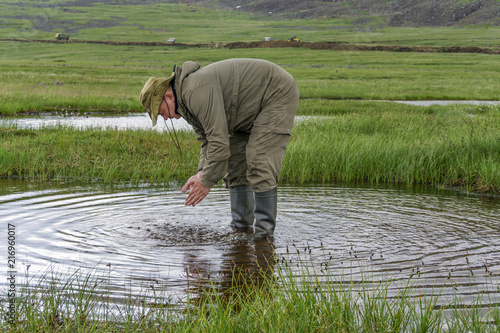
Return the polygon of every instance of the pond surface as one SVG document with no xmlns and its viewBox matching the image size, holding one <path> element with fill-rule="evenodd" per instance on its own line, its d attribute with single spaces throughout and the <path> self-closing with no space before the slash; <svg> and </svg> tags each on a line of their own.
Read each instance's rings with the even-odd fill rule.
<svg viewBox="0 0 500 333">
<path fill-rule="evenodd" d="M 500 101 L 481 101 L 471 100 L 467 101 L 461 100 L 436 100 L 432 101 L 395 101 L 393 102 L 411 105 L 421 106 L 442 105 L 462 104 L 479 105 L 500 105 Z"/>
<path fill-rule="evenodd" d="M 173 299 L 185 299 L 187 292 L 197 292 L 199 286 L 211 284 L 222 290 L 230 285 L 235 267 L 251 273 L 275 257 L 278 263 L 267 265 L 268 272 L 273 275 L 278 265 L 288 264 L 297 277 L 310 274 L 313 267 L 320 279 L 327 274 L 355 281 L 408 281 L 411 277 L 419 293 L 451 295 L 458 294 L 467 305 L 482 297 L 484 306 L 495 304 L 500 298 L 500 199 L 466 195 L 457 192 L 428 188 L 342 186 L 334 184 L 298 186 L 284 185 L 279 188 L 278 219 L 274 244 L 240 242 L 234 238 L 239 234 L 230 230 L 229 197 L 227 189 L 216 187 L 198 207 L 185 207 L 180 183 L 162 185 L 95 184 L 9 180 L 0 180 L 0 210 L 3 234 L 6 239 L 7 224 L 15 225 L 17 242 L 16 267 L 19 277 L 28 271 L 30 276 L 40 275 L 50 269 L 67 275 L 84 266 L 108 275 L 110 293 L 117 302 L 125 301 L 128 294 L 139 295 L 154 287 Z M 0 289 L 6 288 L 6 269 L 0 272 Z M 0 256 L 1 263 L 8 262 L 3 238 Z M 447 304 L 445 298 L 437 304 Z M 327 261 L 328 273 L 323 270 Z"/>
<path fill-rule="evenodd" d="M 147 113 L 131 113 L 118 115 L 101 113 L 91 113 L 93 114 L 73 115 L 66 116 L 60 115 L 19 116 L 0 119 L 0 126 L 8 126 L 13 125 L 19 128 L 35 128 L 48 127 L 61 125 L 62 126 L 67 126 L 79 129 L 94 128 L 99 128 L 104 129 L 108 128 L 121 130 L 130 129 L 150 129 L 161 132 L 166 129 L 165 124 L 159 119 L 157 124 L 153 129 L 151 121 Z M 191 127 L 183 118 L 173 121 L 175 129 L 191 129 Z M 172 127 L 172 122 L 167 122 L 170 130 Z"/>
</svg>

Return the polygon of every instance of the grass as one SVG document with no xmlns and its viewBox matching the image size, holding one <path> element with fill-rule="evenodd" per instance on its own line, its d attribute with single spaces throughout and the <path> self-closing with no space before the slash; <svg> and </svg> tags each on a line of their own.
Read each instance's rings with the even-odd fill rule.
<svg viewBox="0 0 500 333">
<path fill-rule="evenodd" d="M 499 27 L 489 25 L 460 27 L 397 28 L 387 27 L 384 18 L 359 13 L 360 17 L 372 18 L 370 22 L 362 25 L 354 24 L 356 18 L 346 17 L 310 19 L 289 19 L 285 17 L 275 20 L 266 15 L 258 16 L 243 12 L 209 9 L 199 6 L 165 3 L 107 5 L 103 3 L 95 3 L 89 6 L 82 6 L 70 1 L 51 1 L 49 7 L 46 1 L 23 1 L 4 1 L 0 6 L 0 10 L 3 14 L 2 38 L 53 39 L 56 32 L 69 32 L 74 39 L 85 40 L 154 41 L 165 41 L 172 37 L 183 43 L 200 43 L 262 40 L 266 35 L 283 40 L 296 36 L 305 41 L 337 41 L 351 43 L 375 43 L 385 45 L 409 45 L 498 47 L 498 37 Z"/>
<path fill-rule="evenodd" d="M 391 182 L 410 184 L 442 184 L 459 186 L 469 191 L 497 192 L 500 187 L 498 139 L 499 107 L 456 106 L 423 108 L 369 100 L 425 100 L 429 99 L 462 100 L 498 100 L 499 76 L 498 55 L 478 54 L 411 53 L 383 52 L 343 52 L 303 49 L 224 49 L 82 44 L 56 44 L 1 42 L 5 51 L 0 56 L 0 112 L 4 115 L 12 115 L 22 111 L 83 111 L 92 110 L 120 112 L 142 110 L 137 97 L 148 77 L 169 74 L 174 65 L 195 58 L 202 66 L 223 59 L 234 57 L 264 58 L 282 66 L 296 78 L 302 97 L 297 115 L 319 115 L 329 117 L 319 123 L 313 121 L 295 129 L 284 163 L 282 180 L 301 182 L 321 180 L 355 181 L 372 183 Z M 181 141 L 187 156 L 181 161 L 161 134 L 144 131 L 115 133 L 111 131 L 88 130 L 84 132 L 68 129 L 18 130 L 14 128 L 3 128 L 1 134 L 4 139 L 0 147 L 0 175 L 48 178 L 58 176 L 84 179 L 123 180 L 150 180 L 185 179 L 195 167 L 198 153 L 194 137 L 184 133 Z M 158 147 L 153 155 L 150 147 Z"/>
<path fill-rule="evenodd" d="M 305 262 L 299 259 L 296 263 L 302 273 L 297 274 L 291 267 L 296 262 L 277 261 L 276 273 L 268 275 L 264 266 L 251 277 L 245 272 L 234 269 L 232 284 L 223 290 L 205 280 L 201 296 L 191 295 L 185 300 L 173 301 L 155 290 L 167 290 L 168 286 L 149 286 L 138 295 L 123 295 L 119 302 L 110 295 L 109 272 L 93 269 L 88 271 L 81 269 L 65 274 L 57 273 L 51 267 L 39 277 L 27 275 L 18 288 L 15 319 L 10 322 L 0 321 L 0 332 L 50 331 L 55 332 L 189 332 L 433 332 L 498 332 L 500 325 L 500 310 L 494 307 L 484 309 L 482 296 L 465 307 L 458 294 L 441 306 L 437 306 L 438 301 L 445 296 L 438 291 L 430 296 L 420 294 L 419 289 L 411 279 L 398 280 L 397 276 L 383 282 L 372 279 L 369 272 L 362 272 L 361 283 L 351 280 L 348 274 L 337 276 L 328 272 L 326 262 L 321 264 L 321 274 L 316 266 L 307 268 Z M 395 294 L 393 284 L 399 285 Z M 273 260 L 266 265 L 274 265 Z"/>
<path fill-rule="evenodd" d="M 349 103 L 346 109 L 346 101 L 333 101 L 323 100 L 320 105 L 306 100 L 301 103 L 301 114 L 320 116 L 300 123 L 294 128 L 284 161 L 281 176 L 282 181 L 299 183 L 315 181 L 351 181 L 371 183 L 438 184 L 445 186 L 457 186 L 467 191 L 497 193 L 500 188 L 500 149 L 499 142 L 500 114 L 499 106 L 481 106 L 459 105 L 426 107 L 408 106 L 396 103 L 364 102 Z M 121 181 L 153 181 L 186 180 L 197 167 L 199 146 L 192 132 L 178 132 L 183 156 L 178 153 L 167 134 L 148 130 L 134 130 L 118 131 L 111 129 L 95 129 L 79 130 L 61 126 L 38 129 L 18 129 L 14 127 L 0 127 L 0 177 L 20 176 L 47 179 L 58 177 L 86 180 Z"/>
<path fill-rule="evenodd" d="M 500 175 L 499 162 L 500 153 L 499 136 L 500 115 L 498 106 L 466 106 L 405 108 L 400 106 L 392 111 L 388 107 L 372 112 L 366 103 L 366 109 L 352 109 L 346 112 L 340 112 L 332 117 L 325 117 L 309 121 L 297 127 L 287 151 L 282 172 L 282 178 L 304 182 L 322 180 L 361 181 L 372 183 L 401 183 L 412 184 L 425 183 L 444 184 L 462 186 L 469 190 L 498 192 Z"/>
<path fill-rule="evenodd" d="M 416 100 L 444 99 L 498 100 L 500 70 L 496 54 L 368 52 L 313 50 L 302 48 L 286 49 L 251 49 L 195 48 L 168 46 L 112 45 L 71 43 L 63 44 L 0 41 L 3 51 L 0 55 L 0 114 L 11 115 L 24 111 L 80 110 L 141 111 L 137 97 L 147 77 L 168 75 L 175 64 L 179 65 L 188 60 L 197 60 L 202 66 L 223 59 L 237 57 L 263 58 L 277 63 L 287 70 L 297 79 L 302 97 L 319 99 Z M 189 5 L 161 3 L 146 4 L 108 5 L 101 3 L 83 6 L 71 1 L 9 1 L 0 4 L 2 15 L 2 37 L 41 40 L 54 38 L 55 32 L 71 32 L 72 38 L 84 41 L 165 41 L 173 36 L 182 43 L 206 43 L 262 40 L 265 35 L 279 39 L 287 39 L 295 35 L 306 41 L 333 41 L 346 43 L 415 46 L 468 46 L 498 48 L 498 27 L 473 26 L 469 27 L 399 28 L 382 27 L 380 19 L 375 19 L 370 24 L 359 26 L 353 24 L 353 18 L 325 18 L 313 20 L 276 20 L 233 11 L 229 12 Z M 165 24 L 165 13 L 171 14 Z"/>
<path fill-rule="evenodd" d="M 40 177 L 44 179 L 55 177 L 68 177 L 76 179 L 112 181 L 127 180 L 136 181 L 149 179 L 158 181 L 176 178 L 185 179 L 190 171 L 196 169 L 199 152 L 198 147 L 192 133 L 179 132 L 178 136 L 183 154 L 182 159 L 167 134 L 162 134 L 152 131 L 116 131 L 112 129 L 102 130 L 97 129 L 82 131 L 61 127 L 38 130 L 6 128 L 2 128 L 0 132 L 3 139 L 1 161 L 6 176 L 19 175 L 30 177 Z"/>
<path fill-rule="evenodd" d="M 323 50 L 293 49 L 223 49 L 81 44 L 56 44 L 1 42 L 4 52 L 0 56 L 0 114 L 11 115 L 24 111 L 86 110 L 113 111 L 142 111 L 138 96 L 143 85 L 150 76 L 164 76 L 170 73 L 174 65 L 193 59 L 204 65 L 223 59 L 237 57 L 262 58 L 279 64 L 296 78 L 302 98 L 316 99 L 316 103 L 321 103 L 320 99 L 409 100 L 498 100 L 500 73 L 497 59 L 499 55 L 473 54 L 411 53 L 405 54 L 394 52 L 340 52 Z"/>
</svg>

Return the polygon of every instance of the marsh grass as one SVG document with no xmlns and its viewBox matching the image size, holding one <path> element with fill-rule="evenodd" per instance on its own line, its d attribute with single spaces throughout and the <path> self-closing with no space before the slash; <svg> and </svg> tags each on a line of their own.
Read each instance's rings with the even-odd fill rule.
<svg viewBox="0 0 500 333">
<path fill-rule="evenodd" d="M 374 183 L 437 184 L 462 186 L 465 190 L 486 191 L 498 191 L 500 175 L 499 162 L 500 151 L 499 124 L 500 120 L 498 106 L 454 106 L 450 107 L 411 108 L 403 109 L 399 106 L 393 111 L 378 110 L 371 112 L 360 109 L 345 113 L 340 112 L 330 117 L 311 118 L 296 127 L 289 145 L 283 167 L 282 177 L 290 181 L 306 182 L 319 180 L 360 181 Z"/>
<path fill-rule="evenodd" d="M 201 297 L 197 296 L 174 302 L 150 286 L 139 295 L 124 295 L 125 301 L 115 302 L 110 298 L 109 272 L 93 270 L 87 271 L 78 269 L 66 274 L 55 273 L 52 267 L 35 279 L 28 276 L 20 288 L 17 304 L 16 320 L 11 324 L 0 320 L 0 331 L 5 332 L 45 331 L 58 332 L 167 332 L 466 332 L 498 332 L 500 321 L 500 309 L 493 307 L 484 309 L 481 297 L 472 304 L 463 304 L 458 294 L 446 305 L 438 307 L 437 302 L 443 296 L 438 289 L 433 295 L 421 295 L 411 279 L 398 280 L 400 287 L 395 295 L 392 284 L 397 280 L 390 279 L 382 282 L 374 280 L 368 269 L 359 273 L 360 280 L 352 279 L 350 274 L 335 275 L 331 273 L 321 274 L 303 260 L 295 260 L 279 265 L 273 277 L 265 274 L 257 285 L 243 275 L 244 271 L 233 271 L 236 282 L 223 293 L 215 283 L 204 290 Z M 296 266 L 304 273 L 298 274 L 290 266 Z"/>
<path fill-rule="evenodd" d="M 301 183 L 314 181 L 342 181 L 372 183 L 429 184 L 459 187 L 466 191 L 498 193 L 500 186 L 500 168 L 499 164 L 500 148 L 500 115 L 499 106 L 476 106 L 462 105 L 427 107 L 406 106 L 394 103 L 362 102 L 351 103 L 347 111 L 345 101 L 324 101 L 321 105 L 305 103 L 301 106 L 304 113 L 317 116 L 299 122 L 294 128 L 286 153 L 281 174 L 281 180 L 292 183 Z M 181 157 L 168 134 L 147 130 L 131 130 L 95 129 L 79 130 L 61 126 L 33 129 L 19 129 L 12 126 L 0 128 L 0 176 L 48 179 L 61 177 L 87 181 L 98 180 L 106 182 L 121 181 L 150 181 L 157 182 L 187 179 L 196 169 L 199 156 L 199 143 L 195 140 L 194 133 L 189 131 L 179 131 L 178 136 L 182 153 Z"/>
<path fill-rule="evenodd" d="M 177 133 L 181 145 L 182 157 L 176 149 L 167 133 L 162 134 L 154 131 L 119 131 L 112 129 L 92 129 L 83 131 L 60 126 L 40 130 L 5 128 L 0 129 L 0 135 L 3 139 L 0 157 L 0 164 L 5 176 L 12 176 L 35 177 L 43 179 L 47 179 L 60 177 L 78 179 L 86 181 L 101 180 L 106 182 L 125 180 L 135 182 L 148 179 L 154 181 L 186 178 L 189 172 L 196 169 L 196 160 L 199 155 L 198 146 L 192 133 L 181 131 Z"/>
</svg>

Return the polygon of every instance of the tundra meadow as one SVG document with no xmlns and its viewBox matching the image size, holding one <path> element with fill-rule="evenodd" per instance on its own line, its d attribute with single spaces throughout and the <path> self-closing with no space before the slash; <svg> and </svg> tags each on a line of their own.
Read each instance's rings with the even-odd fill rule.
<svg viewBox="0 0 500 333">
<path fill-rule="evenodd" d="M 182 158 L 173 145 L 164 145 L 169 135 L 150 130 L 78 129 L 62 126 L 49 126 L 35 129 L 6 125 L 1 121 L 28 115 L 64 115 L 76 117 L 99 111 L 117 115 L 143 111 L 137 97 L 149 76 L 168 76 L 174 66 L 189 60 L 196 60 L 203 66 L 222 59 L 243 57 L 264 59 L 277 63 L 297 79 L 301 96 L 298 114 L 302 119 L 294 129 L 283 165 L 281 180 L 289 183 L 330 182 L 379 183 L 446 187 L 472 194 L 497 196 L 500 190 L 500 105 L 461 104 L 420 106 L 402 104 L 395 101 L 453 100 L 500 101 L 500 28 L 492 26 L 393 28 L 383 26 L 383 18 L 373 18 L 364 26 L 354 25 L 351 18 L 326 18 L 314 20 L 275 20 L 240 12 L 229 12 L 189 5 L 161 3 L 118 5 L 99 3 L 84 6 L 78 1 L 49 1 L 50 7 L 43 1 L 4 1 L 0 4 L 3 26 L 0 41 L 0 177 L 44 180 L 61 179 L 106 182 L 164 182 L 187 179 L 198 164 L 199 145 L 191 131 L 179 131 L 177 135 L 183 153 Z M 185 308 L 139 304 L 131 300 L 116 311 L 106 297 L 106 274 L 96 273 L 84 274 L 76 270 L 70 279 L 62 282 L 50 272 L 35 281 L 28 279 L 18 292 L 16 320 L 12 322 L 0 317 L 0 331 L 5 332 L 45 331 L 114 332 L 158 331 L 193 332 L 258 332 L 500 332 L 500 313 L 497 307 L 484 314 L 473 305 L 461 306 L 459 297 L 448 306 L 451 313 L 435 307 L 439 293 L 431 297 L 413 296 L 409 280 L 396 297 L 387 295 L 388 284 L 372 287 L 356 285 L 338 276 L 321 282 L 311 274 L 298 283 L 283 264 L 275 277 L 245 281 L 246 287 L 228 296 L 207 288 L 205 299 L 187 302 Z M 354 46 L 361 45 L 400 46 L 414 51 L 382 51 L 314 49 L 289 42 L 289 47 L 229 47 L 230 43 L 261 41 L 266 35 L 284 41 L 295 35 L 308 42 L 329 42 Z M 69 42 L 56 42 L 53 35 L 71 29 Z M 418 48 L 423 46 L 434 47 L 432 53 Z M 157 304 L 162 304 L 161 295 L 154 295 Z M 456 46 L 461 47 L 461 52 L 449 51 Z M 167 43 L 168 38 L 177 38 L 175 43 Z M 6 312 L 3 298 L 1 311 Z"/>
</svg>

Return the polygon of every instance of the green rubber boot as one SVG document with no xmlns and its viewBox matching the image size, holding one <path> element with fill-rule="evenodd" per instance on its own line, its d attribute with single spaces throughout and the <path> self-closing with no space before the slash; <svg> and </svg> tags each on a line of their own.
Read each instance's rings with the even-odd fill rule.
<svg viewBox="0 0 500 333">
<path fill-rule="evenodd" d="M 273 189 L 265 192 L 255 193 L 255 209 L 254 213 L 255 217 L 254 234 L 250 236 L 254 241 L 265 239 L 272 240 L 276 224 L 277 212 L 277 188 Z"/>
<path fill-rule="evenodd" d="M 243 231 L 247 231 L 251 229 L 253 225 L 254 221 L 254 209 L 255 205 L 254 198 L 254 194 L 252 190 L 250 185 L 244 185 L 231 188 L 230 189 L 231 217 L 232 216 L 231 227 L 237 230 Z"/>
</svg>

